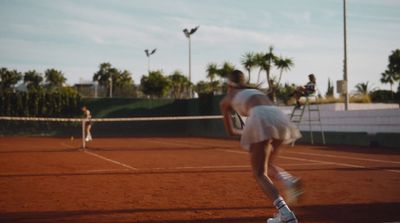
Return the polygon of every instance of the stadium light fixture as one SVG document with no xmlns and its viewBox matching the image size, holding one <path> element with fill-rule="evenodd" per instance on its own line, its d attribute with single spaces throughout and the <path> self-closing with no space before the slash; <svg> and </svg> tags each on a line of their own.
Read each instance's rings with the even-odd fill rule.
<svg viewBox="0 0 400 223">
<path fill-rule="evenodd" d="M 145 53 L 148 59 L 148 74 L 150 71 L 150 56 L 154 54 L 157 50 L 157 48 L 153 49 L 152 51 L 150 51 L 147 49 L 144 50 Z"/>
</svg>

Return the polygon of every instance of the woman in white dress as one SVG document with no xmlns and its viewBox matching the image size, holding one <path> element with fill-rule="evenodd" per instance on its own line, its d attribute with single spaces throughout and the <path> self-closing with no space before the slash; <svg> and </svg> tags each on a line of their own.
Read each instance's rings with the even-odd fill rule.
<svg viewBox="0 0 400 223">
<path fill-rule="evenodd" d="M 240 145 L 250 153 L 252 169 L 256 180 L 264 192 L 273 202 L 274 206 L 279 210 L 275 217 L 267 219 L 267 223 L 296 223 L 298 222 L 294 214 L 290 209 L 269 177 L 270 176 L 282 181 L 288 190 L 288 200 L 295 201 L 301 193 L 299 186 L 299 178 L 294 177 L 282 169 L 272 164 L 281 144 L 289 144 L 301 137 L 299 130 L 288 118 L 284 113 L 274 106 L 270 99 L 261 91 L 247 87 L 245 83 L 245 75 L 240 71 L 235 69 L 228 77 L 227 85 L 228 87 L 228 93 L 222 100 L 220 104 L 221 111 L 224 117 L 225 128 L 230 135 L 241 135 Z M 235 129 L 232 124 L 231 111 L 235 111 L 241 115 L 248 117 L 243 130 Z"/>
<path fill-rule="evenodd" d="M 85 118 L 85 141 L 88 142 L 94 140 L 92 139 L 91 130 L 92 124 L 91 117 L 92 119 L 90 111 L 87 107 L 88 106 L 83 106 L 82 108 L 83 116 L 84 120 Z"/>
</svg>

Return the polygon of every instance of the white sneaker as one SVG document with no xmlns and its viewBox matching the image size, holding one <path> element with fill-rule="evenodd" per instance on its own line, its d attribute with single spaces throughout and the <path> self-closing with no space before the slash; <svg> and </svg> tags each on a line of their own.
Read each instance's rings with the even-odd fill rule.
<svg viewBox="0 0 400 223">
<path fill-rule="evenodd" d="M 274 215 L 274 218 L 269 218 L 267 221 L 267 223 L 298 223 L 298 221 L 293 212 L 288 212 L 290 213 L 284 214 L 279 213 Z"/>
<path fill-rule="evenodd" d="M 300 178 L 296 178 L 286 183 L 285 184 L 287 188 L 285 190 L 286 200 L 288 204 L 297 204 L 300 197 L 304 192 L 302 189 L 301 180 Z"/>
<path fill-rule="evenodd" d="M 86 142 L 92 141 L 92 137 L 91 136 L 87 136 L 85 139 Z"/>
</svg>

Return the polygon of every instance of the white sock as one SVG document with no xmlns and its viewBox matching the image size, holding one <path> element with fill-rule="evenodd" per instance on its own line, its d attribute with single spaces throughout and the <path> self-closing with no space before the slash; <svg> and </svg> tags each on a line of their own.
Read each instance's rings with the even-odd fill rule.
<svg viewBox="0 0 400 223">
<path fill-rule="evenodd" d="M 278 210 L 281 214 L 290 213 L 291 211 L 284 200 L 282 199 L 284 198 L 280 197 L 274 201 L 273 204 Z"/>
<path fill-rule="evenodd" d="M 291 186 L 291 184 L 295 178 L 289 173 L 283 170 L 279 172 L 278 172 L 276 177 L 277 177 L 278 180 L 282 181 L 285 185 L 286 186 Z"/>
</svg>

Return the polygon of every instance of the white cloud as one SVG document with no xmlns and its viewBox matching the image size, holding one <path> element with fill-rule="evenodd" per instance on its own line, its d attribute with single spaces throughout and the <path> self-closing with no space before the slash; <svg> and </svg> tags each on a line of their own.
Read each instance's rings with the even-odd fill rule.
<svg viewBox="0 0 400 223">
<path fill-rule="evenodd" d="M 290 12 L 282 11 L 284 12 L 280 12 L 280 14 L 289 19 L 293 22 L 298 24 L 299 23 L 305 24 L 309 24 L 311 20 L 311 12 L 306 11 L 304 12 Z"/>
<path fill-rule="evenodd" d="M 189 28 L 194 27 L 197 25 L 201 25 L 198 31 L 195 35 L 196 41 L 205 45 L 216 44 L 224 46 L 245 45 L 254 45 L 267 46 L 272 44 L 277 45 L 283 48 L 299 48 L 305 46 L 305 38 L 292 34 L 283 34 L 269 33 L 269 34 L 259 31 L 253 29 L 239 28 L 228 26 L 223 26 L 204 24 L 199 24 L 194 21 L 190 19 L 181 18 L 177 17 L 171 17 L 170 20 L 176 23 L 178 27 L 185 27 Z M 185 37 L 179 33 L 178 38 L 182 39 Z"/>
<path fill-rule="evenodd" d="M 391 6 L 397 7 L 395 6 L 399 7 L 400 6 L 400 2 L 397 0 L 351 0 L 351 3 L 354 4 L 374 5 L 377 6 L 386 6 L 393 7 Z"/>
<path fill-rule="evenodd" d="M 79 21 L 70 20 L 65 22 L 68 28 L 67 32 L 82 38 L 100 44 L 124 45 L 126 46 L 133 45 L 136 41 L 145 40 L 151 38 L 147 33 L 142 30 L 138 30 L 133 28 L 117 26 L 101 24 L 97 24 Z"/>
</svg>

